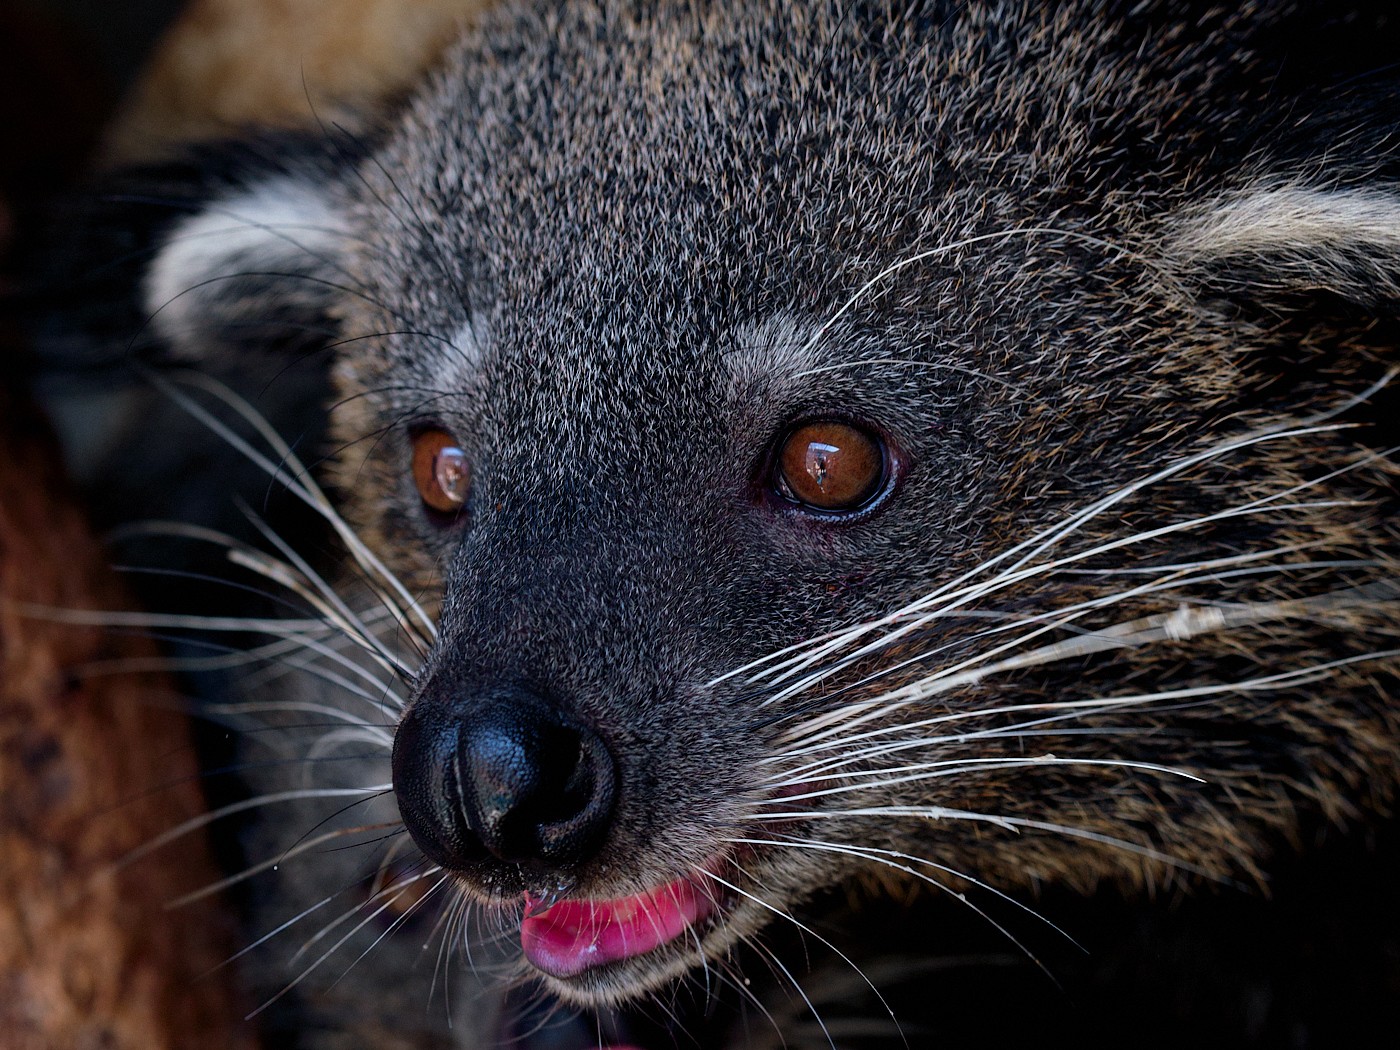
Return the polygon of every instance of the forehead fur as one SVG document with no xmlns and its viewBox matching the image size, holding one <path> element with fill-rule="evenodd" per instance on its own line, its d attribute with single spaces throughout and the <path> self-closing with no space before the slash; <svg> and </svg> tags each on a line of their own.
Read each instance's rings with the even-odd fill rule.
<svg viewBox="0 0 1400 1050">
<path fill-rule="evenodd" d="M 839 369 L 864 361 L 885 364 L 876 402 L 849 401 L 874 419 L 903 410 L 942 438 L 944 404 L 979 419 L 975 430 L 1045 447 L 1039 471 L 1105 449 L 1122 440 L 1111 417 L 1075 418 L 1064 407 L 1105 400 L 1146 406 L 1188 392 L 1214 400 L 1230 389 L 1236 359 L 1188 303 L 1162 300 L 1172 240 L 1200 226 L 1200 185 L 1240 185 L 1237 157 L 1252 155 L 1251 173 L 1292 164 L 1312 118 L 1286 106 L 1287 136 L 1268 120 L 1240 121 L 1241 110 L 1267 109 L 1273 87 L 1256 46 L 1285 8 L 1265 2 L 1182 21 L 1178 4 L 794 4 L 772 0 L 756 4 L 540 4 L 506 12 L 462 43 L 359 174 L 356 226 L 366 232 L 357 268 L 376 300 L 394 303 L 394 316 L 352 320 L 349 331 L 408 331 L 341 357 L 349 394 L 371 393 L 380 410 L 363 434 L 427 405 L 514 449 L 539 478 L 558 469 L 557 450 L 584 442 L 638 464 L 721 410 L 737 376 L 772 369 L 813 380 L 753 425 L 756 433 L 834 391 L 858 394 Z M 1268 228 L 1270 210 L 1214 221 Z M 824 336 L 813 345 L 778 331 L 783 322 Z"/>
<path fill-rule="evenodd" d="M 1174 4 L 792 4 L 769 0 L 753 4 L 543 4 L 503 13 L 458 48 L 363 171 L 359 224 L 370 233 L 362 267 L 370 285 L 418 327 L 442 335 L 469 324 L 530 383 L 565 362 L 596 372 L 579 388 L 630 374 L 645 386 L 659 361 L 675 372 L 721 375 L 717 349 L 739 329 L 781 316 L 824 319 L 871 275 L 899 259 L 917 260 L 863 299 L 857 319 L 914 325 L 898 349 L 926 347 L 930 339 L 1003 344 L 1016 326 L 1066 339 L 1056 308 L 1096 281 L 1107 287 L 1144 268 L 1133 254 L 1158 254 L 1163 217 L 1199 202 L 1198 184 L 1229 184 L 1241 152 L 1283 167 L 1309 118 L 1290 119 L 1290 136 L 1274 135 L 1268 120 L 1240 121 L 1241 110 L 1269 108 L 1269 67 L 1255 47 L 1283 9 L 1273 2 L 1207 10 L 1183 23 Z M 1131 308 L 1097 295 L 1098 331 L 1128 324 Z M 407 345 L 389 358 L 410 368 L 422 349 Z"/>
<path fill-rule="evenodd" d="M 1106 18 L 1100 32 L 1086 39 L 1081 16 L 1028 5 L 936 5 L 903 14 L 848 4 L 638 5 L 616 9 L 587 3 L 529 11 L 466 44 L 407 115 L 386 151 L 365 174 L 373 192 L 365 208 L 399 213 L 376 224 L 387 232 L 385 261 L 417 265 L 391 274 L 425 309 L 447 314 L 464 298 L 470 312 L 499 311 L 492 324 L 528 334 L 539 321 L 598 340 L 640 327 L 662 336 L 684 329 L 692 346 L 724 325 L 792 312 L 820 312 L 869 265 L 1049 214 L 1092 210 L 1103 165 L 1127 142 L 1145 142 L 1158 93 L 1141 93 L 1145 78 L 1191 78 L 1168 38 L 1139 55 L 1150 29 Z M 1050 199 L 1071 178 L 1079 186 L 1074 201 Z M 1131 94 L 1142 117 L 1124 125 L 1124 99 Z"/>
</svg>

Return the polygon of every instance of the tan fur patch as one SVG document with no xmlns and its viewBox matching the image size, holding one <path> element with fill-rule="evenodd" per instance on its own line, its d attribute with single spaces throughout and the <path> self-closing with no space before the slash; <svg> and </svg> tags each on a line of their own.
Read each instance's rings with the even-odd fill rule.
<svg viewBox="0 0 1400 1050">
<path fill-rule="evenodd" d="M 53 621 L 25 612 L 33 606 L 62 610 L 123 608 L 124 599 L 76 508 L 64 497 L 54 449 L 33 435 L 42 429 L 34 412 L 0 387 L 0 1044 L 9 1050 L 96 1046 L 161 1050 L 213 1046 L 241 1049 L 254 1045 L 225 981 L 209 973 L 229 956 L 231 939 L 217 905 L 208 900 L 174 912 L 167 905 L 217 878 L 197 835 L 128 865 L 123 859 L 161 833 L 201 814 L 204 805 L 187 730 L 171 683 L 151 674 L 86 674 L 85 669 L 127 661 L 150 663 L 155 649 L 148 639 Z"/>
<path fill-rule="evenodd" d="M 174 144 L 233 133 L 246 126 L 303 125 L 320 117 L 328 120 L 406 89 L 464 24 L 489 5 L 487 0 L 208 0 L 196 0 L 167 34 L 108 137 L 107 160 L 120 164 L 159 154 Z"/>
<path fill-rule="evenodd" d="M 1280 186 L 1261 189 L 1219 201 L 1198 211 L 1183 226 L 1172 247 L 1173 254 L 1189 259 L 1216 259 L 1245 256 L 1301 254 L 1326 258 L 1327 253 L 1369 251 L 1392 253 L 1400 250 L 1400 194 L 1375 188 L 1331 190 L 1301 186 Z"/>
</svg>

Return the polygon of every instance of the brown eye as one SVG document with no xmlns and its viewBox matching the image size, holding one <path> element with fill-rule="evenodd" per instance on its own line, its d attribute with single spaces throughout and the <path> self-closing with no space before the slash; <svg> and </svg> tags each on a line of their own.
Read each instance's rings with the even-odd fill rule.
<svg viewBox="0 0 1400 1050">
<path fill-rule="evenodd" d="M 789 434 L 780 448 L 777 464 L 778 486 L 785 496 L 815 509 L 834 511 L 855 509 L 867 502 L 878 490 L 886 475 L 885 452 L 881 443 L 866 431 L 842 422 L 822 421 L 801 425 Z"/>
<path fill-rule="evenodd" d="M 447 514 L 454 514 L 462 507 L 468 493 L 470 477 L 465 455 L 451 434 L 438 428 L 418 433 L 413 439 L 412 472 L 417 489 L 424 503 L 432 510 Z"/>
</svg>

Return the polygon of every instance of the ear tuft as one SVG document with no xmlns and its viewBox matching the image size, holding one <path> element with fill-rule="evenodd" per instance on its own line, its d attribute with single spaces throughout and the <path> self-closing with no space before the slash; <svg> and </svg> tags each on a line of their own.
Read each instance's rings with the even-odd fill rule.
<svg viewBox="0 0 1400 1050">
<path fill-rule="evenodd" d="M 95 185 L 54 203 L 43 242 L 33 245 L 29 294 L 42 327 L 35 337 L 45 356 L 82 368 L 120 365 L 134 356 L 156 364 L 166 361 L 239 361 L 252 351 L 306 350 L 331 340 L 330 312 L 350 280 L 344 273 L 352 240 L 342 204 L 344 188 L 370 143 L 347 135 L 279 132 L 192 147 L 187 153 L 147 166 L 103 173 Z"/>
<path fill-rule="evenodd" d="M 172 224 L 159 240 L 152 262 L 142 279 L 141 301 L 155 332 L 173 354 L 186 357 L 299 345 L 325 337 L 325 306 L 337 281 L 344 281 L 343 260 L 349 231 L 322 183 L 306 175 L 274 173 L 206 200 L 197 210 Z"/>
<path fill-rule="evenodd" d="M 1196 207 L 1178 218 L 1178 230 L 1168 243 L 1167 260 L 1180 275 L 1232 298 L 1283 306 L 1292 301 L 1326 295 L 1367 307 L 1400 301 L 1400 187 L 1387 185 L 1347 188 L 1325 188 L 1288 184 L 1258 187 Z"/>
</svg>

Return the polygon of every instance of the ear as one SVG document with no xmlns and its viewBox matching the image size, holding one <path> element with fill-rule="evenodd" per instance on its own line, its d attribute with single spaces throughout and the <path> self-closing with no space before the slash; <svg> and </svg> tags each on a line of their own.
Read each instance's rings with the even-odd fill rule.
<svg viewBox="0 0 1400 1050">
<path fill-rule="evenodd" d="M 297 349 L 326 340 L 331 332 L 327 310 L 337 285 L 346 281 L 343 262 L 348 232 L 324 181 L 307 172 L 270 171 L 239 185 L 229 185 L 168 227 L 157 240 L 139 286 L 140 306 L 156 336 L 175 356 L 209 358 L 273 350 Z"/>
<path fill-rule="evenodd" d="M 88 190 L 56 204 L 47 218 L 45 241 L 33 246 L 26 311 L 30 321 L 35 388 L 63 434 L 70 470 L 95 492 L 94 503 L 118 520 L 137 507 L 153 518 L 199 518 L 237 532 L 229 491 L 266 494 L 267 480 L 231 452 L 212 470 L 220 444 L 200 421 L 153 389 L 139 364 L 155 368 L 193 364 L 237 391 L 291 441 L 318 442 L 328 388 L 328 364 L 318 351 L 334 340 L 333 308 L 349 281 L 343 272 L 348 240 L 339 201 L 367 147 L 317 132 L 277 134 L 196 148 L 166 163 L 104 174 Z"/>
<path fill-rule="evenodd" d="M 332 329 L 329 309 L 348 280 L 343 270 L 350 235 L 342 215 L 340 189 L 352 175 L 365 147 L 348 138 L 309 133 L 273 135 L 199 148 L 172 162 L 105 175 L 98 186 L 54 210 L 52 243 L 44 248 L 43 313 L 52 320 L 41 342 L 87 365 L 128 359 L 133 351 L 157 360 L 198 360 L 211 364 L 235 363 L 252 353 L 308 350 L 329 340 Z"/>
<path fill-rule="evenodd" d="M 1400 304 L 1400 185 L 1325 187 L 1283 183 L 1257 186 L 1195 207 L 1176 218 L 1174 235 L 1168 240 L 1167 257 L 1171 270 L 1192 285 L 1226 300 L 1278 313 L 1291 313 L 1328 302 L 1345 310 L 1393 313 Z"/>
</svg>

